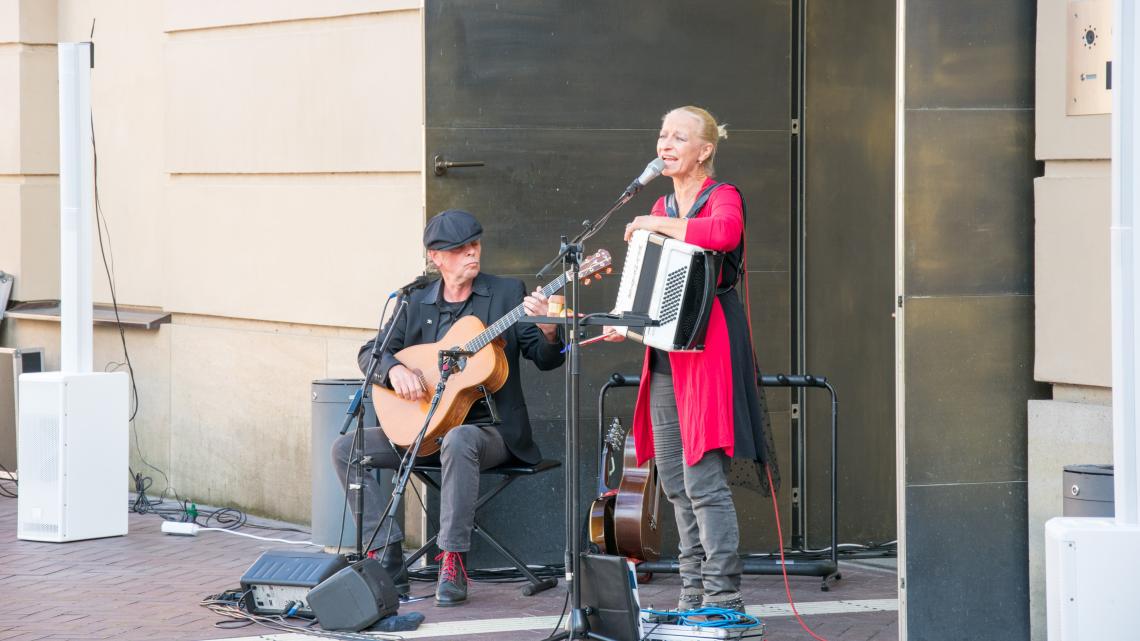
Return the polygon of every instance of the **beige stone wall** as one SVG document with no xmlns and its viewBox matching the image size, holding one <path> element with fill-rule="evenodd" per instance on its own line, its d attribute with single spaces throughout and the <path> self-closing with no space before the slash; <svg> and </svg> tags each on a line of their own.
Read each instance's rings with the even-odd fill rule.
<svg viewBox="0 0 1140 641">
<path fill-rule="evenodd" d="M 1112 459 L 1112 427 L 1111 396 L 1106 389 L 1097 394 L 1089 388 L 1075 390 L 1058 384 L 1053 400 L 1029 402 L 1028 416 L 1029 434 L 1028 459 L 1028 531 L 1031 633 L 1033 641 L 1046 641 L 1045 554 L 1044 526 L 1048 520 L 1063 514 L 1063 468 L 1067 465 L 1109 463 Z"/>
<path fill-rule="evenodd" d="M 1040 381 L 1102 387 L 1111 387 L 1110 249 L 1109 232 L 1111 210 L 1110 193 L 1110 161 L 1058 161 L 1047 161 L 1045 175 L 1035 181 L 1035 229 L 1036 341 L 1035 378 Z"/>
<path fill-rule="evenodd" d="M 99 0 L 0 0 L 0 229 L 20 231 L 0 234 L 0 269 L 16 274 L 17 300 L 58 296 L 58 228 L 55 41 L 87 40 L 94 17 L 96 54 L 92 82 L 100 199 L 111 236 L 119 304 L 155 307 L 172 313 L 173 322 L 156 331 L 128 330 L 126 335 L 140 393 L 131 465 L 155 479 L 157 493 L 165 482 L 145 461 L 163 470 L 176 490 L 205 502 L 229 505 L 299 521 L 309 520 L 310 380 L 359 376 L 354 354 L 377 322 L 384 295 L 420 271 L 423 218 L 423 132 L 422 29 L 419 0 L 250 0 L 233 2 Z M 46 347 L 50 364 L 58 365 L 58 325 L 50 322 L 5 320 L 4 344 Z M 96 330 L 96 368 L 116 368 L 123 359 L 117 331 L 102 326 Z M 95 300 L 110 302 L 110 291 L 96 247 Z"/>
<path fill-rule="evenodd" d="M 1030 401 L 1028 421 L 1028 503 L 1031 631 L 1033 641 L 1046 640 L 1044 553 L 1044 522 L 1062 513 L 1062 474 L 1064 465 L 1111 462 L 1111 336 L 1109 228 L 1110 220 L 1110 115 L 1066 116 L 1066 58 L 1067 0 L 1039 0 L 1037 18 L 1036 80 L 1036 158 L 1045 162 L 1045 175 L 1035 180 L 1035 379 L 1053 384 L 1053 401 Z"/>
<path fill-rule="evenodd" d="M 0 5 L 0 269 L 17 276 L 12 295 L 22 299 L 50 298 L 58 296 L 58 115 L 56 87 L 57 67 L 55 53 L 55 3 L 32 0 L 1 0 Z"/>
<path fill-rule="evenodd" d="M 1036 349 L 1035 376 L 1038 381 L 1101 386 L 1111 386 L 1108 229 L 1110 200 L 1109 187 L 1110 115 L 1066 116 L 1066 30 L 1067 0 L 1039 0 L 1038 9 L 1036 63 L 1036 155 L 1045 162 L 1045 175 L 1035 181 L 1036 211 L 1035 242 Z"/>
</svg>

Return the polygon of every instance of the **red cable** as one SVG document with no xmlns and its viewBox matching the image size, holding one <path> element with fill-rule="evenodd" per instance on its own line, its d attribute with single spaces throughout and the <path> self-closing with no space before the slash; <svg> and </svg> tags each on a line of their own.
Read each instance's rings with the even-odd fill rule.
<svg viewBox="0 0 1140 641">
<path fill-rule="evenodd" d="M 782 574 L 788 601 L 799 624 L 810 636 L 818 641 L 827 641 L 813 632 L 803 620 L 795 606 L 791 593 L 786 567 L 781 524 L 777 499 L 770 467 L 765 463 L 764 467 L 769 483 L 769 491 L 772 499 L 777 530 Z M 752 332 L 751 311 L 747 265 L 747 238 L 742 237 L 742 252 L 741 269 L 743 273 L 746 316 L 751 346 L 755 355 L 755 344 Z"/>
<path fill-rule="evenodd" d="M 776 498 L 776 492 L 770 489 L 774 510 L 778 536 L 778 543 L 780 551 L 781 568 L 788 601 L 798 622 L 801 626 L 810 636 L 818 641 L 827 641 L 813 632 L 806 624 L 798 612 L 791 595 L 784 554 L 782 532 L 778 511 L 778 504 Z M 765 469 L 769 482 L 769 487 L 771 488 L 773 480 L 770 469 L 765 463 Z"/>
</svg>

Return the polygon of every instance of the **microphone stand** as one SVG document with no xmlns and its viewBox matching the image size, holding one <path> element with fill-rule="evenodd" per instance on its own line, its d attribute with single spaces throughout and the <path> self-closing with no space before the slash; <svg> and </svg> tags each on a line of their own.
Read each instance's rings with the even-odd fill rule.
<svg viewBox="0 0 1140 641">
<path fill-rule="evenodd" d="M 576 525 L 579 511 L 578 489 L 581 482 L 578 457 L 580 368 L 578 336 L 580 325 L 578 316 L 579 302 L 579 269 L 584 250 L 584 243 L 604 226 L 612 214 L 627 203 L 639 190 L 627 189 L 607 211 L 596 222 L 584 221 L 585 229 L 569 242 L 564 234 L 561 238 L 559 253 L 535 276 L 539 278 L 561 260 L 564 270 L 571 272 L 567 308 L 574 311 L 566 316 L 563 322 L 567 333 L 568 366 L 565 385 L 566 421 L 565 435 L 566 465 L 565 533 L 567 548 L 564 559 L 566 580 L 569 585 L 571 605 L 568 630 L 561 631 L 549 637 L 547 641 L 566 639 L 595 639 L 599 641 L 616 641 L 590 630 L 587 616 L 594 611 L 582 607 L 579 575 L 581 551 Z"/>
<path fill-rule="evenodd" d="M 363 401 L 371 384 L 379 363 L 391 340 L 393 328 L 408 308 L 407 297 L 412 290 L 422 287 L 427 283 L 422 277 L 398 290 L 397 307 L 385 332 L 383 317 L 377 333 L 377 340 L 373 340 L 373 347 L 370 353 L 370 360 L 361 386 L 354 395 L 346 412 L 346 416 L 339 434 L 343 435 L 347 432 L 355 417 L 357 424 L 351 448 L 349 465 L 355 467 L 357 483 L 352 485 L 350 475 L 347 489 L 357 491 L 355 516 L 356 534 L 355 552 L 349 558 L 353 561 L 363 559 L 365 552 L 363 548 L 363 486 L 364 464 L 363 448 L 364 411 Z"/>
<path fill-rule="evenodd" d="M 383 318 L 377 334 L 378 339 L 383 335 L 382 340 L 374 340 L 369 362 L 362 385 L 355 393 L 346 412 L 346 417 L 340 431 L 341 435 L 345 434 L 355 418 L 357 423 L 352 445 L 349 465 L 354 466 L 356 473 L 356 483 L 348 483 L 348 489 L 356 491 L 356 507 L 355 514 L 356 536 L 355 551 L 351 556 L 351 562 L 364 558 L 363 541 L 363 486 L 364 464 L 363 459 L 364 439 L 363 434 L 365 413 L 363 402 L 380 361 L 392 338 L 392 331 L 399 319 L 406 311 L 408 305 L 406 299 L 407 289 L 401 289 L 397 301 L 397 306 L 386 332 L 383 327 Z"/>
<path fill-rule="evenodd" d="M 409 449 L 405 453 L 400 472 L 385 514 L 378 523 L 369 540 L 370 548 L 384 524 L 394 522 L 397 510 L 402 502 L 403 495 L 412 473 L 424 438 L 440 402 L 449 378 L 457 368 L 460 359 L 473 356 L 475 352 L 456 348 L 438 351 L 438 365 L 440 372 L 440 379 L 435 388 L 428 412 L 421 428 Z M 385 546 L 389 543 L 385 540 Z"/>
</svg>

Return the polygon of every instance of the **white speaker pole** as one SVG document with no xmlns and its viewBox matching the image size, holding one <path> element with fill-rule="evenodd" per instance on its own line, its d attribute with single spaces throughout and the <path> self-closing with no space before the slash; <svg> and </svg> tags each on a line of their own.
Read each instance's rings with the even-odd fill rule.
<svg viewBox="0 0 1140 641">
<path fill-rule="evenodd" d="M 18 502 L 17 538 L 30 540 L 60 542 L 124 535 L 128 530 L 128 376 L 124 373 L 93 372 L 92 227 L 94 212 L 94 157 L 91 121 L 91 67 L 93 51 L 91 43 L 62 43 L 58 45 L 60 135 L 61 371 L 25 374 L 19 377 L 18 460 L 21 481 Z"/>
<path fill-rule="evenodd" d="M 61 370 L 66 373 L 88 373 L 92 371 L 93 315 L 92 292 L 92 229 L 94 193 L 94 176 L 90 92 L 92 43 L 60 43 L 58 47 L 60 132 L 60 165 L 59 172 L 61 208 L 60 212 L 61 322 Z"/>
</svg>

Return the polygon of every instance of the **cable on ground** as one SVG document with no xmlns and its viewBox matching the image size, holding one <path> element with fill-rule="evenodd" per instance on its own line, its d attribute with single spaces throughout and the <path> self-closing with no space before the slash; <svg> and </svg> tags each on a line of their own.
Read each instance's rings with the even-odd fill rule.
<svg viewBox="0 0 1140 641">
<path fill-rule="evenodd" d="M 0 496 L 8 498 L 18 498 L 18 480 L 15 475 L 10 472 L 3 464 L 0 464 L 0 469 L 4 474 L 6 478 L 0 478 Z M 11 487 L 8 486 L 7 483 L 11 483 Z"/>
<path fill-rule="evenodd" d="M 339 632 L 327 631 L 312 627 L 317 621 L 298 616 L 288 617 L 281 615 L 262 615 L 250 613 L 245 609 L 244 600 L 245 593 L 240 590 L 229 590 L 222 593 L 206 597 L 198 604 L 217 614 L 232 620 L 215 622 L 215 627 L 222 629 L 232 629 L 255 624 L 280 632 L 296 633 L 346 641 L 369 641 L 384 640 L 399 641 L 404 638 L 400 635 L 376 632 L 362 633 Z M 303 625 L 289 622 L 286 618 L 296 618 L 307 622 Z"/>
<path fill-rule="evenodd" d="M 791 594 L 785 559 L 782 546 L 780 550 L 782 575 L 788 601 L 797 621 L 804 630 L 814 639 L 818 641 L 827 641 L 812 631 L 803 620 L 796 607 Z M 771 496 L 775 517 L 775 521 L 777 529 L 778 541 L 783 541 L 782 532 L 779 516 L 779 510 L 775 491 L 772 491 Z M 765 471 L 768 477 L 770 486 L 772 482 L 771 469 L 765 464 Z"/>
</svg>

